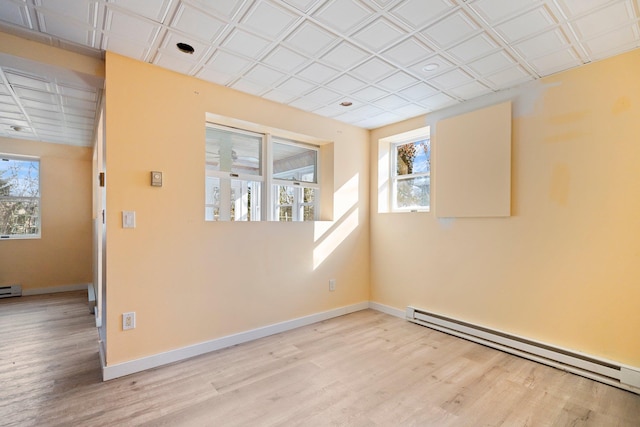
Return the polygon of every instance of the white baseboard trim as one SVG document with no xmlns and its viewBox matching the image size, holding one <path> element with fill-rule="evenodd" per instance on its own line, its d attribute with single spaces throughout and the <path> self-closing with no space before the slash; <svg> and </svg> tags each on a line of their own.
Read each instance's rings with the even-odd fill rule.
<svg viewBox="0 0 640 427">
<path fill-rule="evenodd" d="M 106 366 L 106 353 L 103 342 L 99 340 L 99 354 L 103 375 L 103 381 L 110 380 L 187 359 L 207 353 L 258 339 L 315 323 L 366 309 L 372 309 L 396 317 L 408 320 L 406 311 L 376 302 L 370 301 L 342 307 L 258 328 L 193 345 L 114 365 Z M 640 395 L 640 368 L 621 365 L 620 376 L 621 383 L 604 380 L 599 376 L 585 375 L 585 371 L 557 363 L 551 363 L 543 358 L 533 357 L 503 346 L 495 346 L 473 339 L 466 335 L 458 335 L 447 330 L 445 332 L 514 354 L 576 374 L 584 376 Z M 426 326 L 440 330 L 432 325 Z"/>
<path fill-rule="evenodd" d="M 404 319 L 407 317 L 405 311 L 400 309 L 379 303 L 371 301 L 369 303 L 369 308 L 380 312 Z"/>
<path fill-rule="evenodd" d="M 103 376 L 103 380 L 106 381 L 186 359 L 207 353 L 254 340 L 333 318 L 369 308 L 371 304 L 367 301 L 278 323 L 231 335 L 215 339 L 201 343 L 134 360 L 108 366 L 105 365 L 104 350 L 100 348 Z"/>
<path fill-rule="evenodd" d="M 31 289 L 23 289 L 22 294 L 24 296 L 38 295 L 55 293 L 64 292 L 76 291 L 81 290 L 87 290 L 89 284 L 85 283 L 84 284 L 68 285 L 55 286 L 51 287 Z"/>
</svg>

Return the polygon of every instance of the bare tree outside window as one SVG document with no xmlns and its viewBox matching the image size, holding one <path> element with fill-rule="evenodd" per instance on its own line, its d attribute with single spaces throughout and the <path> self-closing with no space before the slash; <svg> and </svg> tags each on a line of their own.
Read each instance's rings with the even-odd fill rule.
<svg viewBox="0 0 640 427">
<path fill-rule="evenodd" d="M 32 237 L 40 235 L 40 200 L 39 177 L 39 161 L 37 160 L 8 157 L 0 157 L 0 234 L 4 237 Z"/>
<path fill-rule="evenodd" d="M 286 186 L 281 185 L 277 186 L 276 185 L 278 197 L 277 211 L 278 213 L 278 221 L 283 221 L 288 222 L 293 221 L 293 207 L 295 198 L 294 193 L 295 189 L 291 186 Z"/>
</svg>

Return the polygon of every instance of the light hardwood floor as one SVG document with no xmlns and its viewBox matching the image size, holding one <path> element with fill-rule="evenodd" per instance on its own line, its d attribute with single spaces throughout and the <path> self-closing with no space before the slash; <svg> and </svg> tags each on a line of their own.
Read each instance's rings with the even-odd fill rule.
<svg viewBox="0 0 640 427">
<path fill-rule="evenodd" d="M 85 292 L 68 293 L 0 300 L 0 426 L 125 426 L 129 425 L 174 426 L 577 426 L 640 426 L 640 396 L 475 344 L 371 310 L 359 312 L 194 358 L 186 361 L 102 383 L 97 348 L 97 334 L 87 308 Z"/>
</svg>

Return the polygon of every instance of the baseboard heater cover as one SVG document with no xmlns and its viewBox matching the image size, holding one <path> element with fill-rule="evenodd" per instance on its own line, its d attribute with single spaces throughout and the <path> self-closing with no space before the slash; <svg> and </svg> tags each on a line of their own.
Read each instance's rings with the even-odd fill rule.
<svg viewBox="0 0 640 427">
<path fill-rule="evenodd" d="M 0 298 L 17 297 L 21 296 L 22 294 L 22 290 L 21 285 L 8 285 L 4 286 L 0 286 Z"/>
<path fill-rule="evenodd" d="M 410 306 L 406 310 L 406 319 L 411 322 L 497 349 L 569 372 L 629 391 L 640 394 L 640 369 L 601 359 L 498 331 L 482 327 L 433 313 Z"/>
</svg>

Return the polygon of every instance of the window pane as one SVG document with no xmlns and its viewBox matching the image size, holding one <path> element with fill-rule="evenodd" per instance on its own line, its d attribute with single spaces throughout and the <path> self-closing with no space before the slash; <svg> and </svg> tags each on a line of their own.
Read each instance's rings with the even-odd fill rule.
<svg viewBox="0 0 640 427">
<path fill-rule="evenodd" d="M 317 191 L 313 188 L 303 188 L 303 203 L 313 203 L 315 200 L 315 191 Z"/>
<path fill-rule="evenodd" d="M 405 144 L 399 145 L 396 148 L 396 175 L 409 175 L 415 173 L 421 173 L 430 172 L 430 140 L 426 139 Z"/>
<path fill-rule="evenodd" d="M 206 193 L 205 204 L 208 205 L 212 205 L 219 206 L 220 198 L 220 179 L 215 177 L 206 177 L 206 181 L 205 185 L 206 189 Z"/>
<path fill-rule="evenodd" d="M 235 180 L 213 177 L 206 177 L 205 221 L 219 221 L 224 219 L 221 215 L 221 210 L 225 204 L 228 213 L 228 220 L 235 221 L 260 221 L 261 182 L 241 180 Z M 225 196 L 227 200 L 222 200 Z"/>
<path fill-rule="evenodd" d="M 39 205 L 37 201 L 33 200 L 2 199 L 0 202 L 0 235 L 31 235 L 39 233 Z"/>
<path fill-rule="evenodd" d="M 280 142 L 273 142 L 273 176 L 278 179 L 305 182 L 317 183 L 317 175 L 316 171 L 317 165 L 317 150 L 297 145 L 288 144 Z"/>
<path fill-rule="evenodd" d="M 220 179 L 215 177 L 207 176 L 205 183 L 205 221 L 220 221 Z"/>
<path fill-rule="evenodd" d="M 277 203 L 279 205 L 293 205 L 295 198 L 295 194 L 294 196 L 295 191 L 294 187 L 290 186 L 276 186 L 278 198 Z"/>
<path fill-rule="evenodd" d="M 303 221 L 314 221 L 315 219 L 315 210 L 313 205 L 309 205 L 311 206 L 303 206 Z"/>
<path fill-rule="evenodd" d="M 298 186 L 275 185 L 274 188 L 277 198 L 275 208 L 275 219 L 281 221 L 315 221 L 315 204 L 317 197 L 317 189 Z"/>
<path fill-rule="evenodd" d="M 395 204 L 397 208 L 428 208 L 430 205 L 430 177 L 420 177 L 407 179 L 397 180 L 395 191 Z"/>
<path fill-rule="evenodd" d="M 39 178 L 39 161 L 8 158 L 1 158 L 0 163 L 0 234 L 7 236 L 40 235 L 40 214 L 39 205 L 40 201 Z"/>
<path fill-rule="evenodd" d="M 260 216 L 258 207 L 260 203 L 261 195 L 261 182 L 238 180 L 231 180 L 231 213 L 230 217 L 231 221 L 260 221 Z"/>
<path fill-rule="evenodd" d="M 278 220 L 281 221 L 293 221 L 293 207 L 291 206 L 280 206 L 278 209 Z"/>
<path fill-rule="evenodd" d="M 2 159 L 0 162 L 0 196 L 29 197 L 39 197 L 39 161 L 11 159 Z"/>
<path fill-rule="evenodd" d="M 211 206 L 205 206 L 205 220 L 208 221 L 215 221 L 219 220 L 219 208 L 209 207 Z"/>
<path fill-rule="evenodd" d="M 206 127 L 206 162 L 208 170 L 228 172 L 233 173 L 255 175 L 260 176 L 262 173 L 261 165 L 262 147 L 262 135 L 242 133 L 210 127 Z"/>
</svg>

